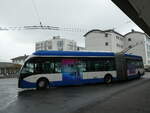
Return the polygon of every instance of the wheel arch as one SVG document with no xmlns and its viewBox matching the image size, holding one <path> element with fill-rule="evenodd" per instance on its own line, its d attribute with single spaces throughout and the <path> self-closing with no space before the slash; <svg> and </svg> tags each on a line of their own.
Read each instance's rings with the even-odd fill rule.
<svg viewBox="0 0 150 113">
<path fill-rule="evenodd" d="M 113 77 L 114 76 L 110 73 L 106 73 L 104 77 L 105 78 L 107 76 L 111 76 L 112 79 Z"/>
<path fill-rule="evenodd" d="M 41 77 L 37 79 L 36 84 L 41 80 L 46 80 L 49 84 L 49 81 L 47 77 Z"/>
</svg>

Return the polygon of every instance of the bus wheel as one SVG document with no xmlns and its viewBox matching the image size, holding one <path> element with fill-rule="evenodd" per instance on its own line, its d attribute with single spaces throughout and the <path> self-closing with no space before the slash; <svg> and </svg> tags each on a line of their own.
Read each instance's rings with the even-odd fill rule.
<svg viewBox="0 0 150 113">
<path fill-rule="evenodd" d="M 48 88 L 48 83 L 49 83 L 47 79 L 46 78 L 42 78 L 38 80 L 37 83 L 37 89 L 39 90 Z"/>
<path fill-rule="evenodd" d="M 107 74 L 104 78 L 104 82 L 107 84 L 113 83 L 112 82 L 112 76 L 108 74 L 108 76 Z"/>
</svg>

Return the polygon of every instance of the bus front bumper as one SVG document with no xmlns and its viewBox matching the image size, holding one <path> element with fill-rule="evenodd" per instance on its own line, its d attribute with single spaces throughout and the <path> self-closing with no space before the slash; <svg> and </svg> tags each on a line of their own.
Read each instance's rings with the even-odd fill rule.
<svg viewBox="0 0 150 113">
<path fill-rule="evenodd" d="M 18 88 L 36 88 L 36 83 L 32 83 L 24 80 L 23 79 L 19 79 L 18 82 Z"/>
</svg>

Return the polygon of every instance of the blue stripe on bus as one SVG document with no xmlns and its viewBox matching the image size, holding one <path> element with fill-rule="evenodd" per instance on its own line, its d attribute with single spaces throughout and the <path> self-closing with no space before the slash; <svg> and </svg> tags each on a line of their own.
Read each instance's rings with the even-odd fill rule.
<svg viewBox="0 0 150 113">
<path fill-rule="evenodd" d="M 101 79 L 91 79 L 77 80 L 63 81 L 54 81 L 49 83 L 49 86 L 55 87 L 60 86 L 75 85 L 91 84 L 98 83 L 103 83 L 104 82 L 104 78 L 99 78 Z M 20 88 L 36 88 L 36 83 L 32 83 L 24 80 L 21 80 L 20 83 Z M 117 80 L 117 78 L 113 78 L 113 81 Z"/>
<path fill-rule="evenodd" d="M 124 55 L 129 57 L 136 58 L 143 58 L 140 56 L 134 55 L 126 54 Z"/>
<path fill-rule="evenodd" d="M 36 83 L 29 82 L 24 80 L 20 80 L 20 88 L 36 88 Z"/>
<path fill-rule="evenodd" d="M 86 79 L 82 80 L 84 79 L 80 80 L 76 80 L 64 81 L 54 81 L 49 83 L 49 86 L 55 87 L 60 86 L 75 85 L 91 84 L 98 83 L 103 83 L 104 81 L 104 79 L 102 78 L 98 79 Z M 24 80 L 21 80 L 20 83 L 20 88 L 36 88 L 36 83 L 29 82 Z M 130 79 L 134 79 L 139 77 L 139 75 L 132 75 L 128 76 L 129 81 Z M 116 81 L 120 79 L 114 78 L 113 77 L 113 81 Z"/>
<path fill-rule="evenodd" d="M 33 55 L 46 56 L 114 56 L 116 55 L 112 52 L 86 52 L 72 51 L 38 51 L 34 53 L 33 54 Z"/>
<path fill-rule="evenodd" d="M 50 83 L 50 86 L 60 86 L 73 85 L 78 85 L 89 84 L 100 83 L 104 82 L 104 79 L 102 78 L 100 79 L 92 79 L 78 80 L 64 81 L 59 81 Z"/>
<path fill-rule="evenodd" d="M 133 75 L 129 75 L 128 78 L 129 79 L 139 78 L 138 77 L 140 76 L 137 74 Z"/>
</svg>

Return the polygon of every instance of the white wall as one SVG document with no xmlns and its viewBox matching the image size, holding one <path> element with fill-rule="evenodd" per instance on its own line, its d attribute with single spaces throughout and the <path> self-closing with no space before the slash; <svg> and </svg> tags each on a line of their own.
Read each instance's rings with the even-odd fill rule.
<svg viewBox="0 0 150 113">
<path fill-rule="evenodd" d="M 123 49 L 124 43 L 124 37 L 120 35 L 115 33 L 116 32 L 92 32 L 88 34 L 85 38 L 85 49 L 91 51 L 105 51 L 118 52 L 122 51 L 124 48 Z M 108 42 L 108 46 L 105 45 L 106 42 Z M 108 34 L 107 38 L 106 36 L 105 33 L 106 34 Z"/>
<path fill-rule="evenodd" d="M 131 45 L 138 45 L 128 51 L 127 53 L 137 55 L 142 56 L 144 63 L 145 64 L 147 64 L 147 56 L 146 52 L 145 43 L 146 38 L 145 34 L 136 32 L 131 32 L 133 33 L 130 33 L 126 35 L 125 36 L 125 48 L 129 47 Z M 131 41 L 128 40 L 131 39 Z"/>
<path fill-rule="evenodd" d="M 110 39 L 111 37 L 112 43 L 112 51 L 115 52 L 119 52 L 123 50 L 124 48 L 124 37 L 120 35 L 115 33 L 116 32 L 110 32 L 111 36 Z"/>
<path fill-rule="evenodd" d="M 111 39 L 109 34 L 108 37 L 105 37 L 105 33 L 92 32 L 88 34 L 85 38 L 85 49 L 91 51 L 112 51 L 112 45 L 111 47 L 112 44 Z M 108 46 L 105 45 L 106 42 L 108 42 Z"/>
<path fill-rule="evenodd" d="M 49 40 L 39 42 L 38 41 L 35 45 L 36 52 L 38 50 L 56 50 L 71 51 L 76 51 L 77 49 L 77 45 L 75 41 L 61 38 L 57 38 Z M 58 46 L 59 44 L 57 43 L 61 43 L 60 46 Z M 72 44 L 72 48 L 71 46 Z"/>
<path fill-rule="evenodd" d="M 150 38 L 147 36 L 146 35 L 145 46 L 146 52 L 147 64 L 150 65 Z"/>
</svg>

